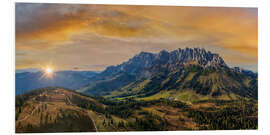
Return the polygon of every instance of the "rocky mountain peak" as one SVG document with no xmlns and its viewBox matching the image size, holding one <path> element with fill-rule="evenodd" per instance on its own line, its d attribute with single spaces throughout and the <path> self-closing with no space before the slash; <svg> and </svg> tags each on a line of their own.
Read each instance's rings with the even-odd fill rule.
<svg viewBox="0 0 270 135">
<path fill-rule="evenodd" d="M 183 49 L 179 49 L 170 53 L 175 53 L 175 54 L 178 59 L 176 60 L 179 62 L 183 62 L 184 64 L 190 62 L 190 61 L 194 61 L 203 66 L 226 66 L 226 65 L 223 59 L 217 54 L 215 54 L 209 51 L 206 51 L 203 47 L 202 49 L 198 48 L 187 48 Z"/>
<path fill-rule="evenodd" d="M 217 54 L 215 54 L 202 48 L 203 49 L 197 48 L 187 48 L 183 49 L 179 48 L 179 49 L 169 52 L 163 50 L 156 55 L 155 60 L 155 61 L 159 61 L 160 63 L 177 64 L 186 64 L 195 63 L 205 67 L 210 66 L 215 66 L 213 67 L 222 66 L 226 66 L 226 65 L 223 59 Z"/>
<path fill-rule="evenodd" d="M 125 72 L 132 75 L 135 75 L 143 70 L 143 69 L 166 64 L 171 65 L 171 67 L 176 67 L 173 65 L 178 65 L 195 64 L 202 65 L 200 66 L 206 67 L 210 66 L 214 67 L 227 66 L 223 59 L 217 54 L 207 51 L 203 48 L 187 48 L 183 49 L 179 48 L 179 49 L 169 52 L 165 50 L 163 50 L 156 54 L 147 52 L 142 52 L 136 55 L 130 59 L 128 61 L 116 66 L 112 66 L 107 68 L 104 72 L 109 73 L 113 73 Z"/>
</svg>

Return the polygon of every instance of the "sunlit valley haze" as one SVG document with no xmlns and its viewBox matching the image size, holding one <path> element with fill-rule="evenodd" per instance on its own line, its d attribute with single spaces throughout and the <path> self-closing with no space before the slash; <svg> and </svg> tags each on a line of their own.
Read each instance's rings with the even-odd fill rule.
<svg viewBox="0 0 270 135">
<path fill-rule="evenodd" d="M 80 5 L 58 4 L 38 4 L 16 3 L 16 70 L 23 70 L 30 71 L 40 69 L 44 71 L 46 75 L 61 70 L 71 70 L 82 71 L 86 70 L 95 71 L 103 71 L 106 67 L 123 63 L 141 52 L 146 52 L 157 53 L 162 50 L 172 51 L 181 48 L 204 48 L 212 52 L 219 54 L 230 67 L 239 67 L 257 72 L 258 42 L 258 35 L 257 24 L 258 10 L 255 8 L 196 7 L 156 6 L 128 6 L 106 5 Z"/>
</svg>

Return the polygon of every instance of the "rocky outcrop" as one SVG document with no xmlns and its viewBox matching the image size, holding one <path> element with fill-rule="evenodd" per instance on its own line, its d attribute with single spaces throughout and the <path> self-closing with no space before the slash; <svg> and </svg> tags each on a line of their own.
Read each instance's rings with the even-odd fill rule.
<svg viewBox="0 0 270 135">
<path fill-rule="evenodd" d="M 175 68 L 189 64 L 197 64 L 203 66 L 201 67 L 206 67 L 211 66 L 217 68 L 221 66 L 227 66 L 223 59 L 217 54 L 211 52 L 204 49 L 196 48 L 186 48 L 184 49 L 180 49 L 169 52 L 165 50 L 163 50 L 156 54 L 151 53 L 147 52 L 142 52 L 130 59 L 128 61 L 116 66 L 111 66 L 106 69 L 102 74 L 106 76 L 107 75 L 111 76 L 121 72 L 124 72 L 135 76 L 142 72 L 147 73 L 145 77 L 150 76 L 151 74 L 151 69 L 149 69 L 156 66 L 165 65 L 170 65 L 170 68 Z M 146 71 L 142 71 L 146 69 L 148 70 Z"/>
</svg>

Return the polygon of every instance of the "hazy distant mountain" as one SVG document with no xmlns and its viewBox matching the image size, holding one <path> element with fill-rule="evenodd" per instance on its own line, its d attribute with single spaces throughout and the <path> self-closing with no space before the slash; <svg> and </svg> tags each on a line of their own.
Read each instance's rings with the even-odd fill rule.
<svg viewBox="0 0 270 135">
<path fill-rule="evenodd" d="M 141 97 L 151 96 L 159 93 L 163 91 L 174 91 L 168 94 L 173 96 L 173 93 L 180 93 L 184 91 L 190 90 L 200 95 L 206 95 L 212 97 L 235 97 L 240 96 L 257 98 L 257 74 L 246 70 L 241 70 L 237 68 L 229 68 L 220 55 L 198 48 L 187 48 L 185 49 L 180 49 L 169 52 L 164 50 L 156 54 L 146 52 L 142 52 L 125 62 L 119 65 L 109 67 L 98 75 L 92 78 L 93 79 L 88 86 L 79 90 L 78 91 L 94 95 L 112 95 L 120 97 L 132 96 Z"/>
<path fill-rule="evenodd" d="M 31 72 L 41 72 L 42 70 L 43 69 L 33 68 L 29 68 L 27 69 L 18 69 L 14 72 L 18 73 Z"/>
<path fill-rule="evenodd" d="M 57 86 L 72 89 L 77 89 L 82 87 L 88 84 L 90 78 L 98 74 L 98 73 L 90 71 L 59 71 L 54 73 L 54 77 L 51 79 L 50 79 L 43 77 L 43 72 L 39 71 L 37 72 L 28 72 L 16 73 L 16 95 L 24 93 L 34 89 L 39 88 L 51 86 Z"/>
</svg>

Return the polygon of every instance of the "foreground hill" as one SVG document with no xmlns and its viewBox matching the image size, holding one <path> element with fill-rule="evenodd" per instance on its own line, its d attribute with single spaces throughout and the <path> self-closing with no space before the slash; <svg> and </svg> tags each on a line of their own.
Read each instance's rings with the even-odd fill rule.
<svg viewBox="0 0 270 135">
<path fill-rule="evenodd" d="M 143 98 L 152 97 L 157 99 L 161 97 L 166 98 L 172 97 L 180 100 L 183 97 L 191 97 L 191 99 L 196 99 L 201 98 L 206 99 L 210 99 L 214 98 L 231 100 L 240 97 L 244 97 L 257 99 L 258 92 L 257 89 L 257 74 L 237 67 L 235 68 L 230 68 L 220 56 L 204 49 L 194 48 L 188 48 L 184 49 L 180 49 L 169 52 L 164 50 L 156 54 L 146 52 L 142 52 L 129 60 L 119 65 L 109 67 L 98 75 L 92 78 L 88 86 L 78 90 L 79 92 L 83 92 L 87 94 L 117 98 Z"/>
<path fill-rule="evenodd" d="M 21 94 L 23 94 L 31 90 L 38 88 L 40 88 L 52 86 L 56 86 L 63 87 L 71 89 L 77 89 L 87 85 L 91 77 L 92 77 L 98 74 L 96 72 L 88 71 L 59 71 L 54 73 L 54 77 L 49 79 L 44 77 L 44 73 L 42 71 L 38 71 L 36 72 L 24 72 L 16 73 L 16 95 Z"/>
<path fill-rule="evenodd" d="M 52 87 L 48 87 L 34 90 L 25 94 L 16 96 L 16 132 L 19 133 L 48 132 L 89 132 L 112 131 L 149 131 L 172 130 L 187 130 L 210 129 L 257 129 L 258 122 L 257 113 L 257 100 L 243 98 L 239 98 L 236 100 L 203 100 L 189 104 L 171 99 L 166 99 L 162 98 L 150 100 L 111 100 L 101 97 L 88 96 L 77 92 L 61 88 Z"/>
<path fill-rule="evenodd" d="M 16 132 L 52 132 L 85 131 L 96 131 L 94 124 L 87 112 L 80 108 L 73 105 L 72 101 L 73 99 L 72 97 L 76 95 L 80 97 L 79 95 L 73 92 L 64 89 L 52 88 L 45 88 L 41 89 L 38 89 L 26 94 L 22 95 L 16 96 Z M 92 99 L 88 98 L 86 100 L 92 101 Z"/>
</svg>

